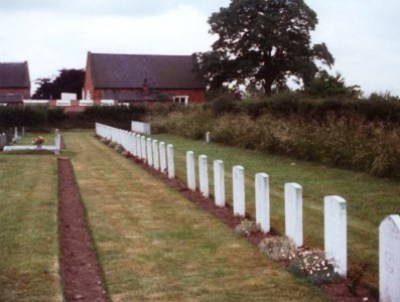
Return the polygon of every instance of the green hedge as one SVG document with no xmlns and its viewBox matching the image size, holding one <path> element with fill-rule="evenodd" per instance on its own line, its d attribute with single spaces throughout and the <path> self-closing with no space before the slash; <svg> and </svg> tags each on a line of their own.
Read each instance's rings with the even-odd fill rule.
<svg viewBox="0 0 400 302">
<path fill-rule="evenodd" d="M 62 108 L 30 107 L 0 107 L 0 129 L 3 131 L 12 127 L 26 127 L 38 129 L 53 128 L 67 129 L 72 128 L 93 128 L 95 122 L 104 123 L 122 128 L 129 129 L 132 120 L 142 120 L 148 109 L 143 106 L 117 107 L 100 107 L 96 106 L 86 108 L 82 113 L 65 113 Z"/>
</svg>

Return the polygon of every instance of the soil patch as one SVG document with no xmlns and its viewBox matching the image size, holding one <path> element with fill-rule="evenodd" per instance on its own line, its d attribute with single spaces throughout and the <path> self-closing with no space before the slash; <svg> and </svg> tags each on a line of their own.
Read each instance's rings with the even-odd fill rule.
<svg viewBox="0 0 400 302">
<path fill-rule="evenodd" d="M 233 229 L 241 222 L 241 218 L 233 215 L 233 211 L 230 205 L 227 204 L 225 207 L 217 207 L 211 198 L 206 198 L 198 191 L 194 192 L 187 188 L 186 184 L 177 178 L 173 179 L 169 179 L 168 176 L 148 165 L 143 161 L 130 155 L 126 155 L 130 159 L 140 166 L 149 173 L 155 176 L 168 185 L 173 187 L 189 200 L 214 216 Z M 378 301 L 377 297 L 373 295 L 370 289 L 361 284 L 355 283 L 355 280 L 348 278 L 342 280 L 338 283 L 326 284 L 321 285 L 320 287 L 325 293 L 329 297 L 334 301 L 346 302 L 367 301 Z M 259 232 L 252 232 L 247 237 L 248 241 L 256 246 L 258 246 L 262 239 L 269 236 L 273 236 L 277 235 L 276 231 L 271 229 L 270 233 L 266 234 Z M 283 267 L 287 268 L 288 264 L 286 260 L 280 263 Z M 253 220 L 256 220 L 250 215 L 246 214 L 246 218 Z"/>
<path fill-rule="evenodd" d="M 67 301 L 107 301 L 105 290 L 102 285 L 101 274 L 96 255 L 94 251 L 90 234 L 87 227 L 84 208 L 81 201 L 79 191 L 75 179 L 72 165 L 69 159 L 63 158 L 58 158 L 59 192 L 59 205 L 58 209 L 59 229 L 60 255 L 60 267 L 64 296 Z"/>
</svg>

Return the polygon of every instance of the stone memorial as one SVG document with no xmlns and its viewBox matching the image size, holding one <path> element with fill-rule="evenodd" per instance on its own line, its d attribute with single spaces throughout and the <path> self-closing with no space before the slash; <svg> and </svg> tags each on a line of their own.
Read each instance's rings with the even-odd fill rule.
<svg viewBox="0 0 400 302">
<path fill-rule="evenodd" d="M 400 301 L 400 215 L 392 215 L 385 218 L 380 225 L 379 230 L 379 282 L 380 302 L 387 302 Z"/>
<path fill-rule="evenodd" d="M 186 157 L 187 177 L 187 185 L 190 190 L 194 191 L 196 190 L 196 186 L 195 167 L 195 159 L 194 152 L 192 151 L 187 151 L 186 153 Z"/>
<path fill-rule="evenodd" d="M 147 162 L 149 166 L 153 166 L 153 161 L 152 146 L 152 142 L 151 138 L 147 138 L 147 143 L 146 147 L 147 151 Z"/>
<path fill-rule="evenodd" d="M 241 166 L 237 165 L 232 168 L 233 182 L 233 211 L 235 216 L 238 216 L 245 217 L 245 187 L 244 168 Z"/>
<path fill-rule="evenodd" d="M 174 156 L 174 149 L 172 144 L 168 144 L 167 149 L 167 160 L 168 176 L 170 179 L 175 178 L 175 173 Z"/>
<path fill-rule="evenodd" d="M 225 190 L 224 169 L 224 164 L 222 160 L 216 160 L 213 162 L 214 180 L 214 189 L 215 201 L 215 205 L 219 207 L 224 207 L 225 205 Z"/>
<path fill-rule="evenodd" d="M 166 151 L 166 150 L 164 141 L 159 143 L 159 147 L 160 165 L 160 169 L 162 173 L 166 173 L 167 171 Z"/>
<path fill-rule="evenodd" d="M 297 247 L 303 246 L 303 229 L 302 198 L 302 188 L 299 184 L 295 183 L 286 183 L 284 191 L 285 201 L 285 232 L 286 236 L 294 241 Z"/>
<path fill-rule="evenodd" d="M 153 140 L 152 144 L 153 154 L 153 165 L 156 170 L 158 170 L 160 169 L 159 160 L 159 151 L 158 140 Z"/>
<path fill-rule="evenodd" d="M 198 159 L 199 171 L 199 187 L 201 194 L 205 197 L 209 197 L 209 189 L 208 170 L 208 165 L 207 156 L 205 155 L 200 155 Z"/>
<path fill-rule="evenodd" d="M 256 222 L 259 226 L 262 232 L 266 233 L 270 231 L 270 197 L 269 180 L 269 176 L 265 173 L 257 173 L 255 177 L 255 190 L 256 212 Z"/>
<path fill-rule="evenodd" d="M 324 199 L 324 242 L 326 258 L 334 262 L 335 268 L 339 275 L 343 277 L 347 277 L 347 215 L 346 202 L 341 196 L 326 196 Z"/>
</svg>

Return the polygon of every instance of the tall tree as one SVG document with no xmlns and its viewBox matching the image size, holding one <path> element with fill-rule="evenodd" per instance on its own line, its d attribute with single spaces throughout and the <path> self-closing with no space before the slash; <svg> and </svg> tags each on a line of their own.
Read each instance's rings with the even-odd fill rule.
<svg viewBox="0 0 400 302">
<path fill-rule="evenodd" d="M 220 11 L 212 14 L 208 21 L 211 27 L 210 33 L 218 35 L 218 39 L 212 46 L 212 51 L 195 54 L 197 65 L 197 71 L 208 80 L 210 88 L 217 88 L 227 83 L 243 84 L 251 88 L 263 89 L 266 94 L 270 96 L 273 87 L 284 87 L 290 76 L 302 81 L 306 85 L 311 82 L 318 70 L 317 61 L 330 67 L 335 62 L 325 43 L 312 45 L 310 34 L 318 22 L 316 13 L 312 10 L 301 0 L 232 0 L 228 8 L 220 8 Z"/>
<path fill-rule="evenodd" d="M 85 73 L 83 69 L 63 69 L 59 71 L 59 75 L 52 81 L 51 79 L 47 78 L 40 78 L 36 80 L 36 84 L 38 84 L 38 87 L 33 96 L 33 98 L 38 99 L 59 99 L 62 92 L 76 93 L 79 100 L 80 99 L 84 82 Z"/>
</svg>

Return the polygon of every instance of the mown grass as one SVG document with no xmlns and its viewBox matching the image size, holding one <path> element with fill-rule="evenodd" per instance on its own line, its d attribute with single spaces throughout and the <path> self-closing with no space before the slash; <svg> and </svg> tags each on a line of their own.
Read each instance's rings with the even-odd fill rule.
<svg viewBox="0 0 400 302">
<path fill-rule="evenodd" d="M 226 193 L 228 199 L 232 199 L 232 183 L 231 170 L 233 165 L 241 165 L 245 167 L 246 183 L 246 211 L 255 217 L 254 190 L 254 177 L 256 172 L 267 172 L 270 177 L 271 201 L 271 226 L 280 233 L 284 235 L 284 182 L 297 182 L 303 186 L 303 205 L 304 231 L 305 245 L 323 248 L 323 197 L 329 195 L 339 195 L 347 200 L 348 216 L 348 254 L 350 265 L 350 274 L 354 268 L 367 264 L 368 266 L 364 281 L 376 288 L 378 279 L 378 227 L 380 223 L 387 215 L 400 213 L 400 204 L 399 199 L 400 189 L 399 182 L 375 178 L 364 174 L 329 167 L 322 165 L 298 161 L 285 157 L 273 156 L 249 150 L 225 146 L 220 144 L 207 144 L 203 141 L 197 141 L 170 135 L 157 135 L 152 136 L 160 141 L 174 144 L 176 169 L 177 177 L 186 182 L 186 164 L 185 157 L 186 151 L 191 150 L 195 152 L 196 158 L 202 154 L 208 155 L 210 189 L 213 193 L 212 161 L 216 159 L 224 160 Z"/>
<path fill-rule="evenodd" d="M 185 199 L 173 189 L 162 183 L 128 160 L 102 144 L 88 132 L 76 133 L 65 133 L 64 138 L 72 153 L 70 153 L 83 200 L 87 210 L 89 223 L 112 301 L 266 301 L 298 301 L 299 297 L 305 301 L 326 301 L 319 289 L 296 279 L 260 253 L 257 249 L 220 222 Z"/>
<path fill-rule="evenodd" d="M 54 145 L 55 143 L 55 135 L 53 131 L 46 133 L 41 133 L 27 132 L 17 140 L 15 144 L 18 145 L 33 145 L 33 140 L 35 137 L 40 135 L 41 136 L 45 139 L 45 141 L 44 145 Z M 20 131 L 19 134 L 20 135 L 21 135 Z"/>
<path fill-rule="evenodd" d="M 23 156 L 0 154 L 0 301 L 61 301 L 62 297 L 58 269 L 57 199 L 57 177 L 56 164 L 54 156 L 43 156 L 27 155 Z"/>
</svg>

